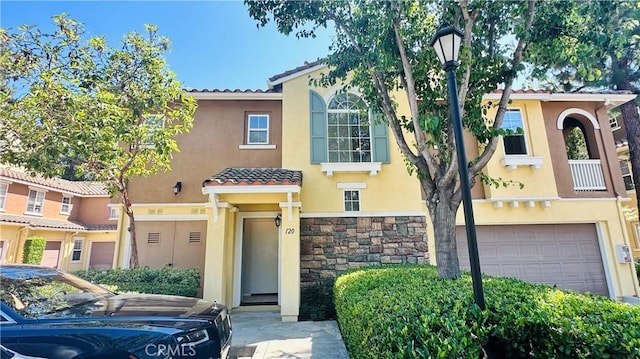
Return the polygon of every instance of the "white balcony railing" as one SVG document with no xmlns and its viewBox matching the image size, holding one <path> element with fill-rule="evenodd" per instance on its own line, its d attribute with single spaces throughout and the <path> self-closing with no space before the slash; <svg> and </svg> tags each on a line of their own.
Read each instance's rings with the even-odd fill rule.
<svg viewBox="0 0 640 359">
<path fill-rule="evenodd" d="M 573 179 L 574 190 L 579 191 L 589 191 L 606 190 L 606 187 L 601 162 L 599 159 L 589 159 L 587 160 L 569 160 L 569 163 Z"/>
</svg>

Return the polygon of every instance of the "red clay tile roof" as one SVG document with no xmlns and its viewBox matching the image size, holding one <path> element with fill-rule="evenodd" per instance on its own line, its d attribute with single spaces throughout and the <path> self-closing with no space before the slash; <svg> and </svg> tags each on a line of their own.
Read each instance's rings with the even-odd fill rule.
<svg viewBox="0 0 640 359">
<path fill-rule="evenodd" d="M 599 91 L 582 90 L 573 92 L 569 91 L 554 91 L 538 89 L 519 89 L 515 90 L 512 90 L 512 94 L 577 94 L 575 95 L 582 94 L 614 94 L 612 95 L 619 94 L 630 94 L 633 93 L 629 91 L 609 90 L 597 90 Z M 499 89 L 491 92 L 492 93 L 501 94 L 503 91 L 503 89 Z"/>
<path fill-rule="evenodd" d="M 288 170 L 280 168 L 227 168 L 204 181 L 203 186 L 217 186 L 240 185 L 301 185 L 302 181 L 302 172 L 298 171 Z"/>
<path fill-rule="evenodd" d="M 117 226 L 116 224 L 85 224 L 78 222 L 37 217 L 18 215 L 0 214 L 0 223 L 7 223 L 25 225 L 34 228 L 59 229 L 78 231 L 112 231 L 116 230 Z"/>
<path fill-rule="evenodd" d="M 291 75 L 304 70 L 309 69 L 320 64 L 321 64 L 321 60 L 317 60 L 312 62 L 307 62 L 305 61 L 304 65 L 295 68 L 273 76 L 269 78 L 269 82 L 273 82 L 284 77 Z"/>
<path fill-rule="evenodd" d="M 276 93 L 282 92 L 278 89 L 269 89 L 265 90 L 259 89 L 255 90 L 247 89 L 244 90 L 240 89 L 208 89 L 189 89 L 185 91 L 192 93 L 236 93 L 253 94 Z"/>
<path fill-rule="evenodd" d="M 30 183 L 36 185 L 43 186 L 62 191 L 67 192 L 81 196 L 108 196 L 109 193 L 105 184 L 101 182 L 93 181 L 70 181 L 58 178 L 46 178 L 39 175 L 33 176 L 26 171 L 17 168 L 4 165 L 0 165 L 0 177 L 4 177 L 8 179 L 12 179 Z"/>
</svg>

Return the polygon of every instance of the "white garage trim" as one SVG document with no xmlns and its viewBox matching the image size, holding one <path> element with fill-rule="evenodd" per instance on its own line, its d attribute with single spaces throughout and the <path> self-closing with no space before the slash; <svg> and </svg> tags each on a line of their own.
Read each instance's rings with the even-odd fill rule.
<svg viewBox="0 0 640 359">
<path fill-rule="evenodd" d="M 610 298 L 616 300 L 617 298 L 617 294 L 615 288 L 613 284 L 613 279 L 610 268 L 610 263 L 608 259 L 607 250 L 608 247 L 605 244 L 603 231 L 601 222 L 597 222 L 595 225 L 599 246 L 601 254 L 604 271 Z"/>
</svg>

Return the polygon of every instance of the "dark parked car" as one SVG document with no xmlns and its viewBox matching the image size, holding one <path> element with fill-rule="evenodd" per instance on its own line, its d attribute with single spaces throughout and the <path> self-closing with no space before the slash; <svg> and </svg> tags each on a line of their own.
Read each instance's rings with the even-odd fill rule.
<svg viewBox="0 0 640 359">
<path fill-rule="evenodd" d="M 72 275 L 53 268 L 28 265 L 1 265 L 0 270 L 0 344 L 10 353 L 18 353 L 23 356 L 57 359 L 68 358 L 114 359 L 173 358 L 228 358 L 232 333 L 229 313 L 225 306 L 200 299 L 175 296 L 134 294 L 117 294 Z"/>
</svg>

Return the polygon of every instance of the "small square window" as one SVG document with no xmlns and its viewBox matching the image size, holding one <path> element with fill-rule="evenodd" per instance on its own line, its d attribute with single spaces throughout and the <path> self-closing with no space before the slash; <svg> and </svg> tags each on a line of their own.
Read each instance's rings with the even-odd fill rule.
<svg viewBox="0 0 640 359">
<path fill-rule="evenodd" d="M 608 120 L 610 121 L 610 126 L 613 131 L 617 130 L 621 128 L 618 121 L 618 118 L 614 117 L 612 117 Z"/>
<path fill-rule="evenodd" d="M 64 196 L 62 197 L 61 208 L 60 213 L 65 214 L 70 214 L 71 210 L 71 197 L 69 196 Z"/>
<path fill-rule="evenodd" d="M 81 238 L 75 238 L 74 240 L 74 244 L 72 254 L 72 261 L 76 262 L 81 260 L 82 257 L 83 245 L 84 240 Z"/>
<path fill-rule="evenodd" d="M 507 110 L 504 115 L 503 122 L 503 129 L 512 131 L 514 134 L 502 136 L 506 155 L 528 155 L 526 144 L 525 136 L 523 132 L 524 126 L 522 116 L 520 110 Z"/>
<path fill-rule="evenodd" d="M 345 190 L 344 193 L 344 207 L 346 212 L 355 212 L 360 211 L 360 194 L 359 190 Z"/>
<path fill-rule="evenodd" d="M 269 144 L 269 115 L 248 115 L 248 125 L 247 144 Z"/>
</svg>

